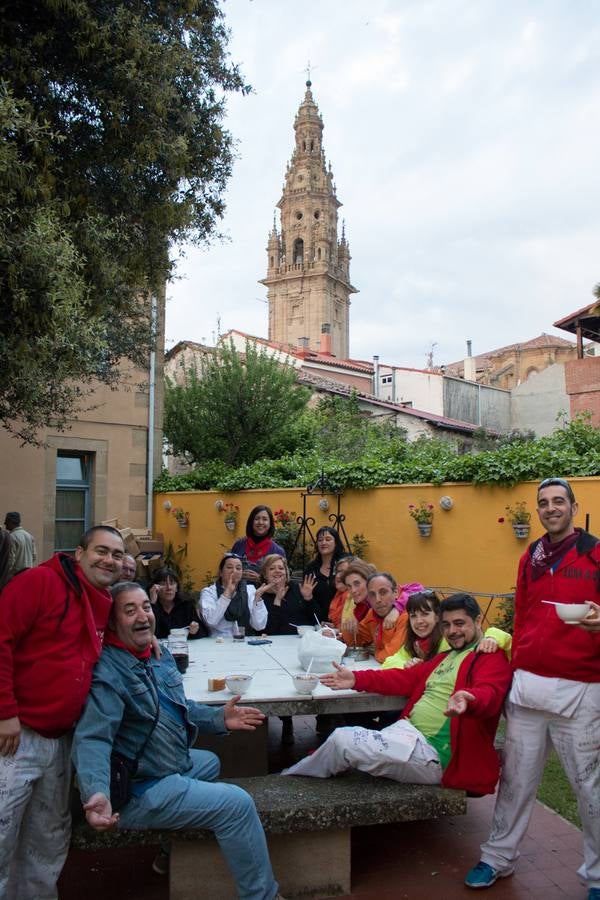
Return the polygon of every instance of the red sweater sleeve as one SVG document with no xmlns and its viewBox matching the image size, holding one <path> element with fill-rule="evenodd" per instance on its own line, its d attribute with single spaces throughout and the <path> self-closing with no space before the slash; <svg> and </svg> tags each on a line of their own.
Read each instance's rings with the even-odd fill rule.
<svg viewBox="0 0 600 900">
<path fill-rule="evenodd" d="M 37 566 L 13 578 L 0 593 L 0 720 L 11 718 L 18 715 L 18 708 L 14 692 L 14 664 L 13 651 L 20 638 L 34 626 L 39 614 L 39 606 L 42 601 L 44 574 Z"/>
<path fill-rule="evenodd" d="M 510 685 L 512 674 L 510 665 L 504 651 L 499 650 L 491 654 L 477 654 L 471 670 L 471 676 L 463 688 L 473 694 L 476 699 L 468 704 L 467 709 L 463 715 L 480 718 L 490 718 L 499 714 Z"/>
<path fill-rule="evenodd" d="M 389 695 L 410 696 L 415 689 L 420 683 L 425 681 L 431 671 L 439 662 L 439 656 L 434 659 L 414 666 L 407 669 L 361 670 L 355 672 L 355 690 Z M 431 664 L 435 661 L 435 665 Z"/>
</svg>

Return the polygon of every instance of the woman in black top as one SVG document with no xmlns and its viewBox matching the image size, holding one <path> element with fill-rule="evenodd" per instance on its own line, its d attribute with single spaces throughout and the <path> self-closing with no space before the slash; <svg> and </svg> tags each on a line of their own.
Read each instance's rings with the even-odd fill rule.
<svg viewBox="0 0 600 900">
<path fill-rule="evenodd" d="M 272 635 L 297 634 L 297 630 L 293 625 L 315 624 L 311 616 L 303 595 L 306 594 L 307 598 L 312 594 L 312 586 L 307 586 L 306 579 L 302 586 L 290 581 L 289 567 L 285 558 L 277 554 L 270 554 L 262 560 L 260 572 L 260 583 L 268 586 L 262 597 L 268 612 L 268 619 L 264 630 L 266 634 Z"/>
<path fill-rule="evenodd" d="M 298 633 L 294 625 L 313 624 L 309 607 L 305 600 L 312 596 L 312 584 L 305 578 L 302 586 L 290 581 L 289 567 L 285 558 L 277 554 L 269 554 L 263 559 L 260 570 L 260 583 L 268 587 L 262 598 L 267 609 L 268 615 L 265 633 L 271 635 L 294 635 Z M 291 716 L 281 716 L 282 726 L 281 744 L 290 745 L 294 743 L 293 720 Z"/>
<path fill-rule="evenodd" d="M 337 531 L 329 526 L 323 526 L 318 531 L 316 537 L 316 555 L 312 562 L 305 569 L 305 583 L 312 588 L 311 596 L 305 596 L 312 610 L 313 622 L 315 614 L 321 622 L 327 621 L 330 602 L 335 594 L 335 566 L 339 558 L 347 554 Z"/>
<path fill-rule="evenodd" d="M 180 591 L 179 584 L 179 578 L 174 570 L 166 566 L 154 572 L 152 578 L 152 583 L 148 592 L 156 621 L 155 636 L 160 639 L 167 638 L 171 629 L 189 627 L 188 638 L 195 639 L 208 636 L 208 629 L 198 614 L 195 604 Z"/>
</svg>

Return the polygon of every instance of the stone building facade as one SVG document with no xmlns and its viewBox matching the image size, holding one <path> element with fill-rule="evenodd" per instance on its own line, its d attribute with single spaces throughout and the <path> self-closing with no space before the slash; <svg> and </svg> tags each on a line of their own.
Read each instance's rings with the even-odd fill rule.
<svg viewBox="0 0 600 900">
<path fill-rule="evenodd" d="M 286 171 L 282 196 L 277 205 L 280 212 L 280 226 L 279 231 L 275 220 L 267 244 L 267 276 L 260 282 L 268 288 L 269 320 L 269 341 L 297 346 L 342 358 L 349 357 L 349 318 L 350 294 L 356 293 L 349 276 L 350 252 L 344 229 L 338 240 L 338 210 L 341 204 L 337 198 L 331 165 L 327 166 L 322 142 L 323 122 L 311 91 L 311 82 L 307 80 L 305 95 L 294 121 L 295 147 Z"/>
</svg>

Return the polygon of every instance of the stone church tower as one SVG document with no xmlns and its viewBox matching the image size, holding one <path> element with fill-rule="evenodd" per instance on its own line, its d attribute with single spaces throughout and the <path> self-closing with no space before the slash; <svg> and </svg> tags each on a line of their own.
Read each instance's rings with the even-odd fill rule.
<svg viewBox="0 0 600 900">
<path fill-rule="evenodd" d="M 331 165 L 327 169 L 322 142 L 323 122 L 312 94 L 310 79 L 306 84 L 306 92 L 294 121 L 295 148 L 287 168 L 282 196 L 277 205 L 280 211 L 281 227 L 278 232 L 275 220 L 268 241 L 268 275 L 260 282 L 268 287 L 269 321 L 269 340 L 299 346 L 345 358 L 349 357 L 349 296 L 357 291 L 350 283 L 349 272 L 350 252 L 344 229 L 338 241 L 338 209 L 342 204 L 337 200 Z"/>
</svg>

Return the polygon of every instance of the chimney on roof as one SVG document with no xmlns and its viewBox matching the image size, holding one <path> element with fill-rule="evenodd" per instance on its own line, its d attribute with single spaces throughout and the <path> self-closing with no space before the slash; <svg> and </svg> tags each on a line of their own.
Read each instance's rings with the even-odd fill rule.
<svg viewBox="0 0 600 900">
<path fill-rule="evenodd" d="M 472 355 L 472 341 L 467 339 L 467 355 L 464 361 L 464 380 L 476 382 L 476 363 L 475 359 Z"/>
<path fill-rule="evenodd" d="M 379 398 L 379 355 L 373 355 L 373 393 L 375 397 Z"/>
<path fill-rule="evenodd" d="M 304 359 L 310 355 L 309 342 L 309 338 L 305 336 L 298 338 L 298 347 L 297 356 Z"/>
<path fill-rule="evenodd" d="M 332 355 L 331 344 L 331 323 L 322 323 L 321 328 L 320 353 L 327 355 Z"/>
</svg>

